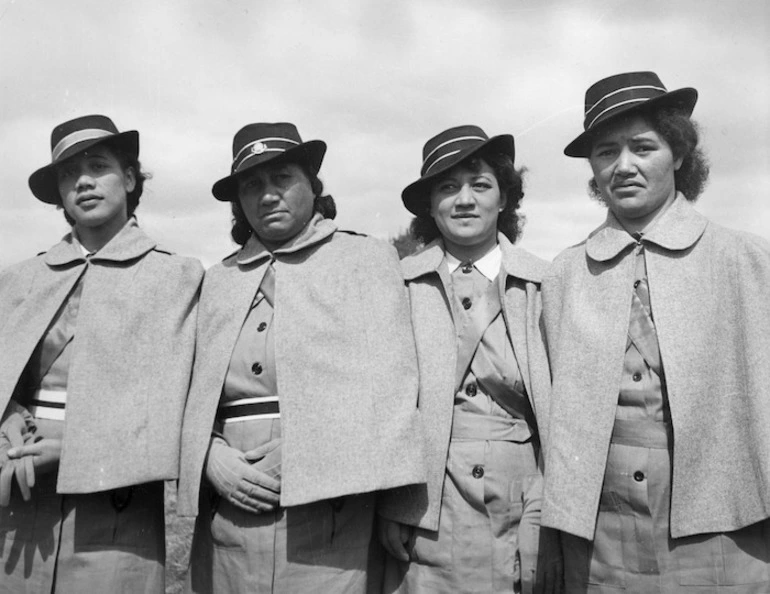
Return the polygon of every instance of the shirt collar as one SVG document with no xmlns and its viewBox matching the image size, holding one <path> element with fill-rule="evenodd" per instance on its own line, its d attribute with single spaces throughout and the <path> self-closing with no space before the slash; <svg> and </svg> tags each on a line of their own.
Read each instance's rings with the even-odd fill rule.
<svg viewBox="0 0 770 594">
<path fill-rule="evenodd" d="M 527 281 L 539 283 L 548 265 L 545 261 L 516 246 L 512 245 L 504 234 L 498 232 L 498 247 L 501 257 L 494 273 L 496 277 L 502 263 L 502 268 L 507 275 Z M 416 253 L 405 258 L 401 262 L 404 279 L 410 281 L 426 274 L 438 271 L 439 267 L 446 257 L 441 237 L 438 237 Z"/>
<path fill-rule="evenodd" d="M 646 233 L 641 238 L 642 243 L 652 243 L 672 251 L 679 251 L 687 249 L 696 243 L 705 230 L 708 220 L 695 210 L 683 194 L 677 193 L 675 200 Z M 614 215 L 608 210 L 607 218 L 601 226 L 590 234 L 586 242 L 586 254 L 595 261 L 607 261 L 614 258 L 629 246 L 637 242 L 635 238 L 625 230 Z"/>
<path fill-rule="evenodd" d="M 338 229 L 332 220 L 324 218 L 320 213 L 315 213 L 306 226 L 293 238 L 272 252 L 268 250 L 255 234 L 251 235 L 236 257 L 238 265 L 246 265 L 277 255 L 294 253 L 323 241 L 333 234 Z"/>
<path fill-rule="evenodd" d="M 90 261 L 104 261 L 123 262 L 138 258 L 142 256 L 156 247 L 156 242 L 147 236 L 139 227 L 135 217 L 131 217 L 119 232 L 104 246 L 90 256 Z M 61 241 L 48 251 L 44 257 L 46 263 L 51 266 L 59 266 L 79 262 L 85 262 L 87 254 L 79 242 L 73 235 L 74 230 L 66 235 Z"/>
<path fill-rule="evenodd" d="M 499 244 L 495 244 L 494 248 L 477 261 L 473 262 L 473 266 L 487 278 L 491 281 L 498 276 L 502 259 L 502 254 Z M 448 272 L 451 274 L 463 263 L 449 252 L 447 250 L 444 257 L 448 268 Z"/>
</svg>

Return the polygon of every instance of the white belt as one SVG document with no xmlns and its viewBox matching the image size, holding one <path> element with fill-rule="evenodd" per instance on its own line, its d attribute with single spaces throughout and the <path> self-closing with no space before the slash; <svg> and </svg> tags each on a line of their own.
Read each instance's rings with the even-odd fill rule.
<svg viewBox="0 0 770 594">
<path fill-rule="evenodd" d="M 64 421 L 65 417 L 65 408 L 67 393 L 63 391 L 45 390 L 41 389 L 36 391 L 30 403 L 29 412 L 35 417 L 41 419 Z"/>
<path fill-rule="evenodd" d="M 244 398 L 230 401 L 220 404 L 217 415 L 218 419 L 226 424 L 258 419 L 280 419 L 279 400 L 278 396 L 267 396 L 261 397 Z"/>
</svg>

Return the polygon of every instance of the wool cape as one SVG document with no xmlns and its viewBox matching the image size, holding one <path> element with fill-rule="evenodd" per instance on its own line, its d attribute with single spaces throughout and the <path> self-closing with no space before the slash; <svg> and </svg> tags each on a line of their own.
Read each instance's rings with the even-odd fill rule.
<svg viewBox="0 0 770 594">
<path fill-rule="evenodd" d="M 0 411 L 5 409 L 34 350 L 80 277 L 84 278 L 68 382 L 65 425 L 57 486 L 58 493 L 89 493 L 177 477 L 182 414 L 190 380 L 194 352 L 196 305 L 203 269 L 197 260 L 179 257 L 160 247 L 139 228 L 133 216 L 111 241 L 87 259 L 70 232 L 49 251 L 0 272 Z"/>
<path fill-rule="evenodd" d="M 444 286 L 452 286 L 445 270 L 441 265 L 445 254 L 442 240 L 438 238 L 416 254 L 402 260 L 402 269 L 409 291 L 420 376 L 419 407 L 424 428 L 427 483 L 396 490 L 384 497 L 378 507 L 378 514 L 388 519 L 434 531 L 438 529 L 446 464 L 451 433 L 455 394 L 457 390 L 457 332 L 452 313 L 452 296 L 446 293 Z M 498 232 L 498 240 L 502 253 L 503 282 L 498 283 L 505 323 L 533 411 L 537 419 L 540 438 L 544 437 L 545 423 L 549 408 L 550 377 L 547 358 L 540 325 L 541 319 L 540 280 L 548 268 L 548 263 L 514 245 L 502 234 Z"/>
<path fill-rule="evenodd" d="M 200 302 L 196 362 L 184 423 L 178 507 L 180 515 L 196 515 L 204 462 L 231 354 L 256 292 L 272 258 L 275 271 L 275 359 L 282 439 L 282 467 L 281 506 L 289 507 L 350 494 L 375 491 L 424 481 L 419 417 L 417 409 L 417 366 L 407 298 L 395 250 L 383 241 L 338 230 L 333 222 L 317 215 L 310 222 L 314 227 L 312 239 L 296 250 L 289 247 L 269 253 L 254 235 L 239 252 L 206 272 Z"/>
<path fill-rule="evenodd" d="M 698 213 L 680 193 L 643 238 L 652 312 L 657 332 L 673 427 L 673 467 L 670 527 L 673 538 L 705 533 L 732 531 L 770 517 L 770 244 L 760 237 L 718 226 Z M 610 212 L 606 220 L 587 240 L 560 253 L 543 282 L 543 304 L 553 383 L 545 482 L 543 524 L 589 539 L 593 537 L 621 379 L 631 305 L 635 265 L 635 241 Z"/>
</svg>

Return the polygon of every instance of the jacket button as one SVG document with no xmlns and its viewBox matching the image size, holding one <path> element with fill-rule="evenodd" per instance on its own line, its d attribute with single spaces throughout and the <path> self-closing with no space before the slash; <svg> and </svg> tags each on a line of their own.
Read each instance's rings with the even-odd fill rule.
<svg viewBox="0 0 770 594">
<path fill-rule="evenodd" d="M 633 374 L 632 378 L 634 382 L 638 382 L 641 381 L 642 377 L 641 373 L 639 372 L 637 372 Z"/>
<path fill-rule="evenodd" d="M 257 362 L 252 365 L 251 370 L 254 375 L 259 375 L 262 373 L 263 369 L 262 365 L 258 362 Z"/>
<path fill-rule="evenodd" d="M 257 330 L 258 332 L 262 332 L 266 329 L 267 325 L 265 322 L 261 322 L 258 327 Z"/>
<path fill-rule="evenodd" d="M 472 470 L 472 476 L 477 479 L 483 478 L 484 474 L 484 467 L 480 465 L 475 465 Z"/>
<path fill-rule="evenodd" d="M 641 471 L 638 471 L 634 472 L 633 477 L 636 482 L 642 482 L 645 478 L 645 474 Z"/>
<path fill-rule="evenodd" d="M 467 274 L 471 272 L 473 268 L 473 266 L 471 262 L 466 262 L 462 267 L 462 273 Z"/>
<path fill-rule="evenodd" d="M 635 289 L 639 287 L 640 281 L 638 280 L 636 280 L 633 285 Z"/>
<path fill-rule="evenodd" d="M 471 299 L 466 297 L 462 299 L 462 304 L 465 310 L 471 309 L 472 303 Z"/>
<path fill-rule="evenodd" d="M 466 395 L 469 397 L 475 397 L 477 394 L 477 387 L 475 383 L 471 383 L 466 386 L 465 391 Z"/>
</svg>

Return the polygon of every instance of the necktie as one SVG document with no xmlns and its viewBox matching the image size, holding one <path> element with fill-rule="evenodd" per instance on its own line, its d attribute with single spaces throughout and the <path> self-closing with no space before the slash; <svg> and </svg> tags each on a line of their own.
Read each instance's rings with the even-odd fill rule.
<svg viewBox="0 0 770 594">
<path fill-rule="evenodd" d="M 271 260 L 260 285 L 259 289 L 271 306 L 274 307 L 275 291 L 275 270 L 273 261 Z"/>
</svg>

